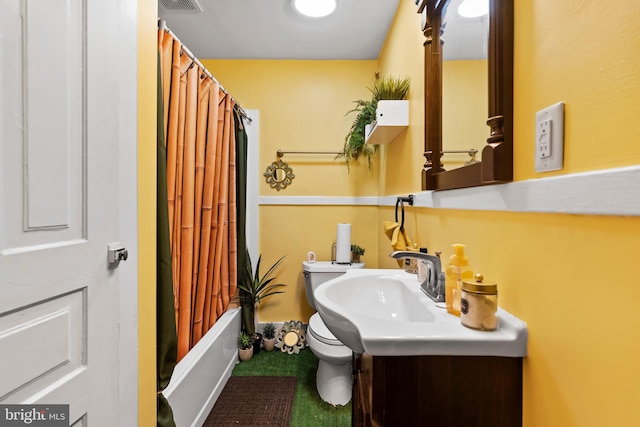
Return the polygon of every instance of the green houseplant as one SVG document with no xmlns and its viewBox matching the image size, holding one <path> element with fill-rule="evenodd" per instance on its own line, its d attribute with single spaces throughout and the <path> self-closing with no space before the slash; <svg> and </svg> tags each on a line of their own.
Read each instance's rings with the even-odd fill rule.
<svg viewBox="0 0 640 427">
<path fill-rule="evenodd" d="M 352 262 L 357 263 L 361 262 L 360 257 L 365 254 L 365 249 L 362 247 L 356 244 L 352 244 L 351 247 L 351 252 Z"/>
<path fill-rule="evenodd" d="M 256 313 L 258 304 L 265 298 L 277 294 L 285 292 L 277 289 L 287 286 L 281 283 L 273 283 L 276 277 L 272 277 L 276 269 L 286 257 L 284 256 L 277 260 L 268 270 L 264 275 L 261 275 L 260 269 L 261 265 L 262 255 L 260 255 L 256 265 L 255 272 L 252 269 L 250 257 L 247 250 L 246 259 L 246 269 L 242 273 L 238 284 L 239 292 L 240 304 L 242 308 L 242 327 L 245 332 L 252 336 L 256 335 Z"/>
<path fill-rule="evenodd" d="M 242 361 L 246 361 L 252 358 L 253 352 L 253 337 L 243 331 L 241 331 L 238 337 L 239 356 Z"/>
<path fill-rule="evenodd" d="M 276 341 L 276 327 L 274 323 L 269 322 L 265 324 L 263 328 L 264 344 L 264 349 L 267 351 L 271 351 L 274 349 Z"/>
<path fill-rule="evenodd" d="M 368 88 L 372 95 L 371 100 L 360 100 L 354 101 L 357 106 L 346 114 L 355 112 L 357 114 L 346 136 L 342 152 L 336 158 L 344 158 L 348 168 L 350 161 L 355 161 L 362 155 L 367 157 L 368 166 L 371 167 L 372 163 L 372 157 L 376 150 L 377 146 L 365 144 L 365 126 L 375 121 L 378 101 L 383 100 L 402 100 L 406 98 L 410 85 L 410 80 L 408 77 L 402 78 L 390 76 L 391 77 L 380 77 L 376 74 L 376 80 Z"/>
</svg>

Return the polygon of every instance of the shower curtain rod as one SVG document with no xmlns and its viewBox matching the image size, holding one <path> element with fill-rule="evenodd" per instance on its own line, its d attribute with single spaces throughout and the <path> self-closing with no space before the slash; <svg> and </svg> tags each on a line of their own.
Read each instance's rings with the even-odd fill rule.
<svg viewBox="0 0 640 427">
<path fill-rule="evenodd" d="M 199 60 L 180 40 L 173 31 L 171 31 L 167 25 L 165 20 L 159 19 L 159 26 L 160 30 L 164 31 L 171 35 L 174 39 L 180 43 L 182 51 L 202 69 L 203 73 L 216 83 L 218 84 L 220 89 L 227 95 L 231 96 L 231 97 L 236 103 L 236 105 L 241 115 L 251 123 L 251 120 L 235 98 L 234 98 Z"/>
</svg>

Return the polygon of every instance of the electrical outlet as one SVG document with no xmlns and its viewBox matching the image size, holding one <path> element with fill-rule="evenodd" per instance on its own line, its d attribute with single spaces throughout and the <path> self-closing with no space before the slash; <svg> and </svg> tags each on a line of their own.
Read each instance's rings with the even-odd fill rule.
<svg viewBox="0 0 640 427">
<path fill-rule="evenodd" d="M 558 170 L 563 168 L 564 134 L 564 103 L 560 102 L 541 110 L 536 113 L 536 135 L 535 144 L 536 148 L 535 155 L 535 172 L 542 172 Z"/>
<path fill-rule="evenodd" d="M 541 122 L 538 126 L 536 139 L 538 146 L 538 154 L 541 159 L 551 157 L 551 141 L 550 143 L 551 135 L 550 136 L 552 120 L 548 119 Z"/>
</svg>

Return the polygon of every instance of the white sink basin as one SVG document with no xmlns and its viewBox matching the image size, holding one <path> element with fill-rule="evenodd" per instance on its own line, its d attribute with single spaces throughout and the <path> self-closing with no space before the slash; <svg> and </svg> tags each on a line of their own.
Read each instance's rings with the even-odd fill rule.
<svg viewBox="0 0 640 427">
<path fill-rule="evenodd" d="M 490 332 L 472 330 L 461 325 L 459 317 L 447 313 L 445 308 L 440 308 L 421 291 L 416 275 L 393 269 L 359 269 L 347 271 L 344 275 L 326 282 L 318 287 L 314 294 L 317 311 L 330 331 L 343 343 L 357 353 L 366 353 L 376 356 L 426 355 L 463 355 L 524 357 L 527 353 L 527 328 L 525 323 L 502 309 L 498 310 L 498 329 Z"/>
</svg>

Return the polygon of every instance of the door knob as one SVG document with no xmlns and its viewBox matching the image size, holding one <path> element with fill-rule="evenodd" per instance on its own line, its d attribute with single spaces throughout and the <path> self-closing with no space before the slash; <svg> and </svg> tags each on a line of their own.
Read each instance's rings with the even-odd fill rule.
<svg viewBox="0 0 640 427">
<path fill-rule="evenodd" d="M 108 260 L 109 266 L 117 266 L 120 261 L 126 261 L 128 258 L 128 250 L 122 245 L 118 242 L 108 244 Z"/>
</svg>

